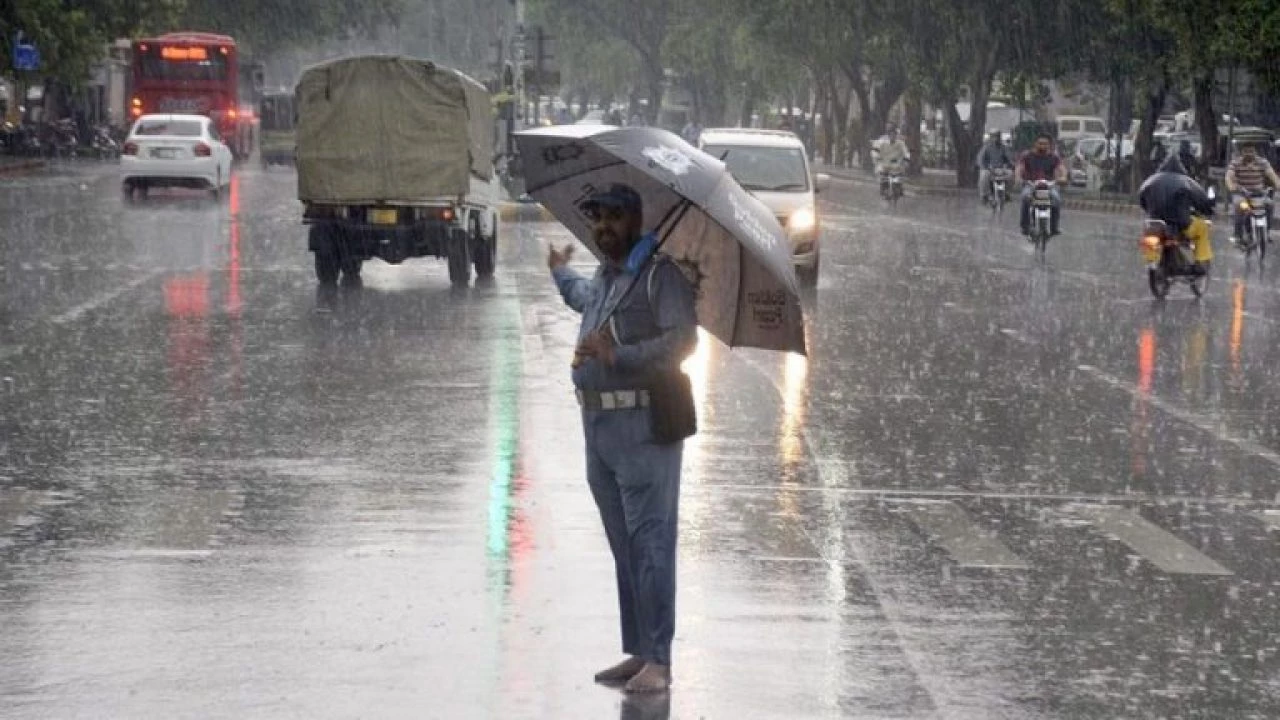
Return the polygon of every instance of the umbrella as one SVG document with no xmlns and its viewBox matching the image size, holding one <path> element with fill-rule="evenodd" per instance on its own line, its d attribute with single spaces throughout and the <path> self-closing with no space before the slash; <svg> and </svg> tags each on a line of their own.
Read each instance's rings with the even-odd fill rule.
<svg viewBox="0 0 1280 720">
<path fill-rule="evenodd" d="M 722 161 L 698 150 L 674 134 L 658 128 L 567 125 L 526 131 L 516 134 L 528 193 L 543 205 L 600 259 L 604 257 L 592 241 L 591 222 L 581 205 L 596 192 L 615 183 L 626 183 L 639 193 L 644 203 L 645 225 L 660 235 L 659 251 L 676 261 L 696 287 L 698 323 L 728 345 L 805 353 L 805 342 L 801 307 L 792 263 L 790 242 L 773 214 L 733 179 Z"/>
</svg>

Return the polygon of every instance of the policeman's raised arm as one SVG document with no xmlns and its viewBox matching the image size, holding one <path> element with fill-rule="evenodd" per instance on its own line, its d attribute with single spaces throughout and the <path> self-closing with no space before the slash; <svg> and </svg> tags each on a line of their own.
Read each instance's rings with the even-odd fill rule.
<svg viewBox="0 0 1280 720">
<path fill-rule="evenodd" d="M 553 244 L 549 249 L 548 260 L 548 266 L 559 291 L 566 304 L 572 309 L 579 313 L 583 313 L 595 292 L 590 281 L 571 269 L 568 265 L 573 253 L 573 246 L 569 245 L 562 250 L 557 250 Z"/>
</svg>

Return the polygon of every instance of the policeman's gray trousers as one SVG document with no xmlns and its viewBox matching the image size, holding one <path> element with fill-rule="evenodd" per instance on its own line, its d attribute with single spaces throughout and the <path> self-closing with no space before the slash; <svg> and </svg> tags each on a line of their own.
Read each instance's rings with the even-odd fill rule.
<svg viewBox="0 0 1280 720">
<path fill-rule="evenodd" d="M 683 443 L 656 445 L 651 440 L 649 409 L 643 408 L 626 410 L 583 411 L 588 483 L 602 520 L 615 563 L 623 652 L 653 663 L 670 666 L 675 613 L 678 504 Z"/>
</svg>

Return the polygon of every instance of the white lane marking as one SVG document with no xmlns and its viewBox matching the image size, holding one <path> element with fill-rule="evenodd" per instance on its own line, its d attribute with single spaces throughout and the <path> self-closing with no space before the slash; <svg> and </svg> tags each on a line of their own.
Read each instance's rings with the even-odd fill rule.
<svg viewBox="0 0 1280 720">
<path fill-rule="evenodd" d="M 1087 519 L 1102 531 L 1118 540 L 1161 570 L 1169 574 L 1229 576 L 1233 573 L 1192 546 L 1144 518 L 1132 509 L 1112 506 L 1075 507 L 1074 512 Z"/>
<path fill-rule="evenodd" d="M 1095 367 L 1088 365 L 1078 365 L 1079 370 L 1112 387 L 1122 390 L 1135 397 L 1139 397 L 1169 415 L 1249 454 L 1280 468 L 1280 454 L 1254 441 L 1234 435 L 1223 424 L 1212 422 L 1207 418 L 1178 406 L 1155 395 L 1145 392 L 1134 384 L 1111 375 Z"/>
<path fill-rule="evenodd" d="M 183 489 L 169 492 L 167 504 L 152 518 L 154 530 L 141 552 L 158 556 L 190 554 L 198 556 L 210 552 L 209 547 L 214 544 L 222 522 L 227 518 L 238 515 L 243 506 L 243 496 L 223 488 Z"/>
<path fill-rule="evenodd" d="M 823 557 L 781 556 L 752 555 L 751 559 L 758 562 L 783 563 L 792 563 L 805 564 L 812 563 L 825 565 L 827 561 Z"/>
<path fill-rule="evenodd" d="M 1000 333 L 1019 343 L 1026 345 L 1033 345 L 1037 343 L 1034 340 L 1027 336 L 1022 332 L 1012 328 L 1001 328 Z"/>
<path fill-rule="evenodd" d="M 902 508 L 911 521 L 923 532 L 944 548 L 958 566 L 962 568 L 1026 570 L 1029 566 L 996 538 L 975 524 L 964 510 L 952 502 L 922 502 L 900 501 L 894 504 Z"/>
<path fill-rule="evenodd" d="M 1277 324 L 1276 320 L 1248 311 L 1244 311 L 1240 314 L 1245 318 L 1262 322 L 1273 325 Z"/>
<path fill-rule="evenodd" d="M 77 320 L 86 314 L 102 307 L 129 292 L 148 282 L 161 274 L 158 270 L 147 273 L 109 291 L 100 294 L 83 303 L 79 304 L 60 314 L 52 317 L 50 321 L 54 324 L 59 325 L 66 324 Z"/>
<path fill-rule="evenodd" d="M 1271 509 L 1262 511 L 1258 515 L 1259 519 L 1265 524 L 1270 531 L 1280 532 L 1280 510 Z"/>
<path fill-rule="evenodd" d="M 19 526 L 21 521 L 27 516 L 28 511 L 36 506 L 41 498 L 41 493 L 23 489 L 10 489 L 0 488 L 0 536 Z"/>
<path fill-rule="evenodd" d="M 981 491 L 934 489 L 912 489 L 866 486 L 834 488 L 769 484 L 703 483 L 692 484 L 688 486 L 689 491 L 702 489 L 722 491 L 775 493 L 786 490 L 802 493 L 821 493 L 860 497 L 895 498 L 976 499 L 998 501 L 1093 503 L 1138 503 L 1158 505 L 1185 505 L 1254 508 L 1274 505 L 1248 497 L 1219 497 L 1192 495 L 1129 494 L 1125 495 Z M 1280 514 L 1280 506 L 1274 512 Z"/>
</svg>

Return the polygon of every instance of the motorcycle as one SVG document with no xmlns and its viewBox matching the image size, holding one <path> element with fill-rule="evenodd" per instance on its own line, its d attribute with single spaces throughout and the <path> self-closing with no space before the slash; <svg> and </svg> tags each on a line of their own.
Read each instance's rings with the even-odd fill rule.
<svg viewBox="0 0 1280 720">
<path fill-rule="evenodd" d="M 113 136 L 110 127 L 103 125 L 96 127 L 90 144 L 91 148 L 98 158 L 104 160 L 118 158 L 122 152 L 119 144 Z"/>
<path fill-rule="evenodd" d="M 882 197 L 894 207 L 903 196 L 903 174 L 901 168 L 893 166 L 886 169 L 880 176 L 880 185 Z"/>
<path fill-rule="evenodd" d="M 28 157 L 42 157 L 44 153 L 44 146 L 36 129 L 29 125 L 18 125 L 15 129 L 13 135 L 13 154 Z"/>
<path fill-rule="evenodd" d="M 1209 268 L 1195 261 L 1191 242 L 1180 232 L 1173 230 L 1163 221 L 1155 219 L 1146 219 L 1139 247 L 1148 265 L 1148 278 L 1150 290 L 1155 298 L 1164 299 L 1168 294 L 1174 282 L 1186 282 L 1197 299 L 1203 296 L 1207 287 Z"/>
<path fill-rule="evenodd" d="M 1240 248 L 1248 256 L 1257 250 L 1260 261 L 1264 261 L 1269 238 L 1271 208 L 1273 204 L 1273 192 L 1269 187 L 1265 192 L 1251 191 L 1241 198 L 1236 211 L 1247 218 L 1246 230 L 1239 239 Z"/>
<path fill-rule="evenodd" d="M 1042 254 L 1044 253 L 1051 235 L 1052 221 L 1052 202 L 1051 185 L 1046 179 L 1035 182 L 1031 197 L 1031 239 L 1037 251 Z"/>
<path fill-rule="evenodd" d="M 990 184 L 988 196 L 988 201 L 995 215 L 1002 214 L 1004 206 L 1009 201 L 1008 190 L 1008 184 L 1013 172 L 1009 167 L 997 167 L 990 170 Z"/>
</svg>

